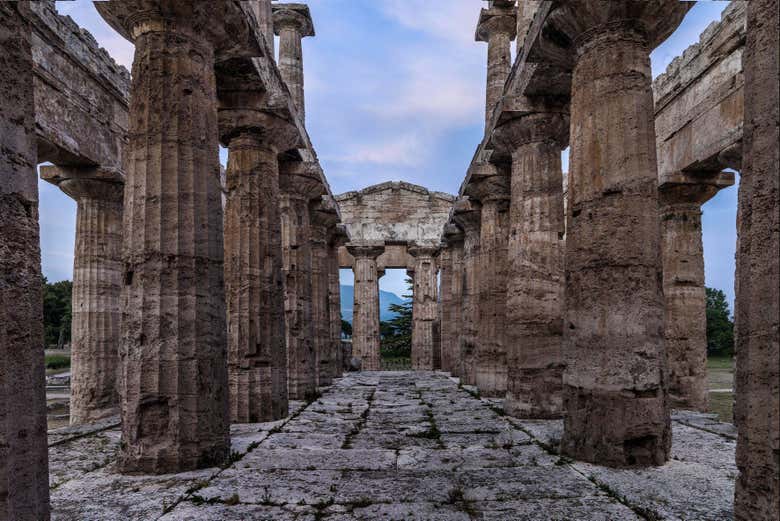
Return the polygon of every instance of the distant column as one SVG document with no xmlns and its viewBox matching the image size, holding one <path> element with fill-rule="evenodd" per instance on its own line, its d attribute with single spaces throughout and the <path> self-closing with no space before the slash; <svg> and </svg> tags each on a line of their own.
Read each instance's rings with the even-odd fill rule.
<svg viewBox="0 0 780 521">
<path fill-rule="evenodd" d="M 413 321 L 411 361 L 413 370 L 434 370 L 434 324 L 437 318 L 438 305 L 437 284 L 437 269 L 434 257 L 439 247 L 413 245 L 408 248 L 408 253 L 414 257 Z"/>
<path fill-rule="evenodd" d="M 464 231 L 463 260 L 463 275 L 461 309 L 461 319 L 462 327 L 459 347 L 461 366 L 460 376 L 462 383 L 473 386 L 476 382 L 476 361 L 478 340 L 479 310 L 480 262 L 480 207 L 478 203 L 470 200 L 466 197 L 457 200 L 454 207 L 454 219 Z"/>
<path fill-rule="evenodd" d="M 742 172 L 739 191 L 738 234 L 736 290 L 736 396 L 735 420 L 738 430 L 736 458 L 739 475 L 736 481 L 735 516 L 736 521 L 767 521 L 780 519 L 780 290 L 780 232 L 780 153 L 778 148 L 780 121 L 780 95 L 778 91 L 780 17 L 777 0 L 752 0 L 747 7 L 747 39 L 744 57 L 745 85 L 745 105 Z"/>
<path fill-rule="evenodd" d="M 315 332 L 313 337 L 316 356 L 316 374 L 318 386 L 324 386 L 331 385 L 334 377 L 333 372 L 333 344 L 331 336 L 330 319 L 330 272 L 332 265 L 331 259 L 330 236 L 338 220 L 338 215 L 335 208 L 323 196 L 323 200 L 316 202 L 311 209 L 312 249 L 312 319 Z"/>
<path fill-rule="evenodd" d="M 33 90 L 33 63 L 31 49 L 31 31 L 19 12 L 28 8 L 28 2 L 0 2 L 0 103 L 0 134 L 2 141 L 0 148 L 0 520 L 36 521 L 49 519 L 49 489 L 42 303 L 42 285 L 38 212 L 38 194 L 35 168 L 37 161 Z"/>
<path fill-rule="evenodd" d="M 442 309 L 441 326 L 441 370 L 450 372 L 452 376 L 460 376 L 461 370 L 459 344 L 462 322 L 461 318 L 462 314 L 463 264 L 463 233 L 455 224 L 450 224 L 445 228 L 444 235 L 445 245 L 440 256 L 442 264 L 441 271 L 441 293 L 440 304 Z"/>
<path fill-rule="evenodd" d="M 517 28 L 516 21 L 516 10 L 513 2 L 499 1 L 488 9 L 481 10 L 475 37 L 476 41 L 488 42 L 487 82 L 486 95 L 486 127 L 487 127 L 495 107 L 501 98 L 505 84 L 511 69 L 511 42 L 515 37 Z"/>
<path fill-rule="evenodd" d="M 334 379 L 342 376 L 344 364 L 343 355 L 341 347 L 341 322 L 342 318 L 341 311 L 340 269 L 338 257 L 338 251 L 340 247 L 346 244 L 348 237 L 344 225 L 338 224 L 330 229 L 329 252 L 329 289 L 328 293 L 329 299 L 330 332 L 332 345 L 332 375 Z"/>
<path fill-rule="evenodd" d="M 355 282 L 354 287 L 353 330 L 352 344 L 353 348 L 353 357 L 361 359 L 361 369 L 365 371 L 375 371 L 380 370 L 379 300 L 379 276 L 376 259 L 384 252 L 384 245 L 377 244 L 369 245 L 347 244 L 347 250 L 355 258 L 354 271 Z"/>
<path fill-rule="evenodd" d="M 120 301 L 122 276 L 122 265 L 121 261 L 124 176 L 118 172 L 91 168 L 73 168 L 41 167 L 41 174 L 43 179 L 56 185 L 77 202 L 77 210 L 72 299 L 71 380 L 70 425 L 90 422 L 118 412 L 118 393 L 116 378 L 118 372 L 119 356 Z"/>
<path fill-rule="evenodd" d="M 275 3 L 273 7 L 273 21 L 275 33 L 280 36 L 278 66 L 282 77 L 291 93 L 292 99 L 302 121 L 305 121 L 304 78 L 302 43 L 302 38 L 316 35 L 308 6 L 304 4 L 287 4 Z"/>
</svg>

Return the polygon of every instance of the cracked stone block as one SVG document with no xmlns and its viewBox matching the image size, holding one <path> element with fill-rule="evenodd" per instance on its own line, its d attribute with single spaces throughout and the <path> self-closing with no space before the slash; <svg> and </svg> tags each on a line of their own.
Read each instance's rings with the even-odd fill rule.
<svg viewBox="0 0 780 521">
<path fill-rule="evenodd" d="M 106 466 L 115 460 L 119 446 L 121 433 L 117 430 L 109 430 L 90 436 L 69 441 L 49 452 L 49 480 L 51 488 L 56 488 L 73 479 L 77 479 L 92 471 Z"/>
<path fill-rule="evenodd" d="M 566 521 L 578 519 L 586 519 L 590 521 L 639 521 L 643 519 L 637 516 L 632 510 L 613 499 L 605 497 L 585 497 L 581 498 L 551 499 L 524 499 L 520 501 L 480 502 L 473 504 L 474 511 L 478 511 L 479 519 L 483 521 L 503 521 L 509 519 L 516 521 L 537 521 L 541 519 L 548 521 Z"/>
<path fill-rule="evenodd" d="M 458 480 L 462 488 L 465 499 L 472 501 L 506 501 L 516 499 L 547 498 L 575 498 L 587 496 L 600 495 L 599 491 L 586 479 L 565 466 L 543 467 L 524 466 L 511 468 L 483 469 L 459 473 Z"/>
<path fill-rule="evenodd" d="M 266 449 L 261 447 L 250 453 L 237 464 L 237 468 L 248 468 L 266 471 L 271 469 L 284 470 L 355 470 L 389 470 L 395 468 L 396 462 L 396 452 L 389 450 L 379 450 L 347 449 L 343 450 L 323 449 Z"/>
<path fill-rule="evenodd" d="M 437 472 L 416 472 L 400 471 L 396 472 L 378 471 L 346 471 L 341 474 L 335 497 L 337 503 L 358 503 L 366 501 L 377 503 L 402 503 L 431 501 L 438 502 L 449 502 L 449 492 L 455 488 L 454 477 L 453 473 Z"/>
<path fill-rule="evenodd" d="M 341 480 L 341 471 L 268 470 L 260 472 L 253 468 L 230 468 L 221 473 L 217 478 L 196 493 L 206 501 L 220 500 L 224 502 L 237 495 L 241 503 L 250 504 L 291 504 L 312 505 L 326 502 L 333 498 Z"/>
</svg>

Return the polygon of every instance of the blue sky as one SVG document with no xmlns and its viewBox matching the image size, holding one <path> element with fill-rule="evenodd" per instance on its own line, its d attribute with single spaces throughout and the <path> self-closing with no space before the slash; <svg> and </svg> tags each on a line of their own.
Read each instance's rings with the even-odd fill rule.
<svg viewBox="0 0 780 521">
<path fill-rule="evenodd" d="M 483 132 L 486 55 L 486 44 L 472 41 L 481 0 L 309 0 L 317 37 L 304 39 L 307 126 L 334 194 L 390 180 L 403 180 L 443 192 L 456 193 Z M 704 206 L 704 241 L 707 284 L 724 290 L 733 301 L 734 254 L 736 239 L 736 188 L 729 188 Z M 44 274 L 51 280 L 71 279 L 76 205 L 57 189 L 41 181 L 41 231 Z M 651 55 L 654 76 L 662 72 L 671 60 L 694 42 L 710 22 L 718 20 L 728 2 L 697 2 L 676 32 Z M 57 8 L 93 33 L 96 39 L 118 62 L 130 67 L 134 48 L 104 23 L 89 0 L 57 1 Z M 381 288 L 401 295 L 405 291 L 404 272 L 391 269 L 381 281 Z M 351 284 L 351 275 L 342 271 L 342 283 Z"/>
</svg>

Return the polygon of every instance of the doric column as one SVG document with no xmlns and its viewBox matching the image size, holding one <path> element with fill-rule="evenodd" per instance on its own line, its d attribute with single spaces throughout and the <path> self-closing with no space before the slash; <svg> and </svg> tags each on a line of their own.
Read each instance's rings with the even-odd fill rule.
<svg viewBox="0 0 780 521">
<path fill-rule="evenodd" d="M 555 111 L 551 106 L 548 113 L 538 112 L 511 121 L 495 129 L 493 139 L 512 156 L 511 196 L 505 333 L 508 350 L 508 386 L 504 409 L 511 416 L 529 418 L 556 418 L 563 416 L 562 378 L 564 365 L 562 347 L 564 218 L 562 184 L 561 151 L 568 139 L 569 125 L 568 115 L 562 108 Z"/>
<path fill-rule="evenodd" d="M 119 359 L 119 340 L 122 269 L 121 259 L 124 176 L 118 172 L 93 168 L 41 167 L 41 177 L 56 185 L 77 202 L 76 239 L 75 244 L 72 301 L 71 382 L 70 421 L 72 425 L 90 422 L 116 413 L 118 409 L 118 393 L 116 382 Z"/>
<path fill-rule="evenodd" d="M 486 100 L 486 127 L 488 126 L 493 110 L 501 97 L 511 69 L 511 42 L 515 37 L 517 27 L 516 22 L 516 10 L 513 2 L 494 2 L 489 9 L 481 9 L 479 20 L 475 36 L 476 41 L 488 42 L 487 77 Z"/>
<path fill-rule="evenodd" d="M 310 212 L 312 232 L 312 316 L 314 331 L 314 343 L 316 359 L 316 376 L 318 386 L 324 386 L 331 385 L 334 377 L 333 359 L 335 355 L 331 336 L 330 319 L 330 273 L 332 266 L 331 256 L 332 252 L 330 245 L 332 232 L 338 221 L 338 216 L 335 206 L 328 196 L 313 204 Z"/>
<path fill-rule="evenodd" d="M 248 91 L 233 91 L 220 102 L 219 121 L 222 142 L 228 149 L 224 235 L 228 346 L 228 373 L 230 400 L 230 418 L 233 423 L 252 423 L 278 420 L 288 415 L 287 364 L 281 231 L 279 170 L 277 157 L 280 151 L 287 150 L 296 142 L 297 132 L 294 126 L 285 121 L 260 111 L 254 103 L 255 93 Z"/>
<path fill-rule="evenodd" d="M 441 294 L 440 298 L 441 314 L 441 370 L 450 372 L 452 376 L 459 376 L 461 371 L 459 344 L 462 322 L 461 318 L 462 306 L 463 268 L 462 258 L 463 254 L 463 232 L 455 224 L 446 224 L 444 232 L 444 243 L 439 258 L 441 265 Z"/>
<path fill-rule="evenodd" d="M 315 35 L 314 28 L 309 9 L 305 4 L 273 4 L 273 22 L 275 34 L 280 35 L 278 66 L 282 77 L 291 93 L 292 99 L 302 121 L 305 121 L 304 78 L 302 44 L 302 38 Z"/>
<path fill-rule="evenodd" d="M 504 339 L 506 327 L 506 279 L 509 188 L 508 177 L 496 174 L 475 181 L 468 187 L 469 193 L 479 200 L 481 205 L 480 239 L 478 301 L 478 327 L 475 384 L 483 395 L 490 396 L 505 396 L 507 381 L 506 349 Z"/>
<path fill-rule="evenodd" d="M 35 169 L 37 161 L 33 90 L 33 63 L 31 49 L 31 31 L 19 11 L 30 8 L 27 2 L 0 2 L 0 133 L 2 145 L 0 149 L 0 519 L 34 521 L 49 520 L 49 489 L 42 303 L 42 285 L 38 211 L 38 193 Z"/>
<path fill-rule="evenodd" d="M 361 369 L 365 371 L 376 371 L 380 369 L 379 303 L 379 292 L 377 259 L 384 251 L 384 244 L 350 244 L 346 245 L 348 251 L 354 258 L 354 280 L 353 333 L 352 339 L 353 357 L 361 360 Z"/>
<path fill-rule="evenodd" d="M 606 11 L 601 3 L 576 2 L 561 4 L 559 13 L 578 33 L 569 35 L 576 48 L 571 104 L 571 162 L 568 185 L 564 346 L 567 366 L 564 374 L 565 426 L 562 445 L 563 453 L 581 460 L 613 466 L 663 464 L 669 457 L 671 433 L 666 387 L 666 353 L 663 335 L 663 302 L 654 117 L 649 54 L 655 44 L 675 28 L 689 7 L 675 0 L 615 4 L 617 8 Z"/>
<path fill-rule="evenodd" d="M 181 0 L 160 2 L 130 0 L 119 2 L 102 2 L 97 7 L 109 23 L 135 42 L 128 134 L 124 235 L 123 315 L 120 348 L 120 380 L 123 436 L 118 467 L 126 473 L 163 473 L 183 471 L 223 464 L 230 451 L 223 254 L 223 214 L 219 176 L 215 50 L 227 47 L 232 51 L 249 41 L 247 20 L 239 5 L 227 3 L 192 3 Z"/>
<path fill-rule="evenodd" d="M 284 162 L 280 164 L 282 240 L 285 287 L 285 302 L 287 333 L 288 377 L 288 395 L 291 400 L 309 400 L 317 394 L 317 355 L 315 349 L 312 292 L 312 236 L 310 210 L 310 202 L 324 195 L 324 188 L 314 165 L 300 162 Z"/>
<path fill-rule="evenodd" d="M 778 91 L 780 17 L 777 0 L 752 0 L 747 6 L 747 41 L 743 59 L 745 75 L 745 102 L 742 173 L 739 194 L 736 294 L 736 396 L 735 420 L 738 430 L 736 461 L 740 473 L 736 481 L 735 518 L 739 521 L 768 521 L 780 518 L 780 370 L 780 264 L 777 254 L 780 249 L 780 152 L 778 148 L 780 121 L 780 95 Z"/>
<path fill-rule="evenodd" d="M 477 202 L 465 197 L 456 201 L 454 208 L 454 219 L 464 232 L 463 253 L 463 273 L 461 311 L 461 331 L 459 343 L 460 375 L 462 383 L 473 386 L 476 382 L 476 363 L 478 339 L 479 311 L 479 293 L 481 272 L 480 261 L 480 207 Z"/>
<path fill-rule="evenodd" d="M 663 284 L 665 303 L 665 333 L 669 374 L 668 392 L 671 407 L 707 411 L 708 399 L 707 375 L 706 300 L 701 218 L 701 206 L 715 195 L 722 186 L 702 183 L 679 184 L 667 183 L 660 188 L 660 211 L 663 269 Z"/>
<path fill-rule="evenodd" d="M 408 253 L 414 257 L 413 317 L 411 361 L 413 370 L 434 370 L 434 324 L 437 318 L 438 307 L 437 282 L 437 267 L 434 258 L 438 250 L 437 246 L 413 245 L 408 248 Z"/>
<path fill-rule="evenodd" d="M 339 248 L 347 242 L 348 237 L 345 225 L 337 224 L 330 229 L 329 244 L 329 270 L 328 274 L 329 288 L 328 292 L 329 304 L 329 322 L 332 347 L 332 378 L 338 378 L 342 376 L 344 364 L 341 346 L 341 320 L 340 269 L 338 255 Z"/>
</svg>

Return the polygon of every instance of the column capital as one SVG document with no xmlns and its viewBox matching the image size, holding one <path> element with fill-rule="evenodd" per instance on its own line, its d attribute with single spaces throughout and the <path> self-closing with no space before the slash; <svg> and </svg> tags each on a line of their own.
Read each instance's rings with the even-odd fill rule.
<svg viewBox="0 0 780 521">
<path fill-rule="evenodd" d="M 308 5 L 297 3 L 285 3 L 283 4 L 274 4 L 272 7 L 274 31 L 276 35 L 280 34 L 281 29 L 288 27 L 297 30 L 302 38 L 304 37 L 315 36 L 314 26 Z"/>
<path fill-rule="evenodd" d="M 124 174 L 114 169 L 105 169 L 96 167 L 41 166 L 40 171 L 41 179 L 57 186 L 65 193 L 75 200 L 87 198 L 115 202 L 121 202 L 123 199 L 125 179 Z"/>
<path fill-rule="evenodd" d="M 383 242 L 368 242 L 364 243 L 348 243 L 345 245 L 347 250 L 355 259 L 362 258 L 377 259 L 385 250 L 385 246 Z"/>
<path fill-rule="evenodd" d="M 509 201 L 510 195 L 510 177 L 497 174 L 496 175 L 474 176 L 466 187 L 465 192 L 468 196 L 476 199 L 480 202 L 482 206 L 489 203 Z"/>
<path fill-rule="evenodd" d="M 407 251 L 410 255 L 416 259 L 433 258 L 439 253 L 440 248 L 440 244 L 420 244 L 414 243 L 408 246 Z"/>
<path fill-rule="evenodd" d="M 519 106 L 521 103 L 515 103 L 515 117 L 495 127 L 490 137 L 490 142 L 496 151 L 502 154 L 513 154 L 520 146 L 536 142 L 553 142 L 562 150 L 568 146 L 570 127 L 568 107 L 554 106 L 548 106 L 546 112 L 544 106 L 529 99 L 529 103 L 522 103 L 523 108 Z"/>
<path fill-rule="evenodd" d="M 493 34 L 507 34 L 510 40 L 514 39 L 516 35 L 517 25 L 516 10 L 512 3 L 503 3 L 496 2 L 488 9 L 481 9 L 478 23 L 475 34 L 475 40 L 481 42 L 488 42 Z"/>
<path fill-rule="evenodd" d="M 660 205 L 665 206 L 687 204 L 701 206 L 717 194 L 720 190 L 734 185 L 735 177 L 733 172 L 724 172 L 696 173 L 689 173 L 681 172 L 671 176 L 665 176 L 664 180 L 659 187 Z"/>
<path fill-rule="evenodd" d="M 321 171 L 318 164 L 313 162 L 297 161 L 282 161 L 279 163 L 280 181 L 280 189 L 283 194 L 294 196 L 309 201 L 319 199 L 324 195 L 328 194 L 322 178 Z"/>
<path fill-rule="evenodd" d="M 257 98 L 260 93 L 248 90 L 241 92 L 231 92 L 229 96 L 223 96 L 219 103 L 218 110 L 218 121 L 221 144 L 226 147 L 230 147 L 232 141 L 240 136 L 250 136 L 258 142 L 282 152 L 303 146 L 303 140 L 299 129 L 295 124 L 272 113 L 257 109 Z"/>
<path fill-rule="evenodd" d="M 464 230 L 465 234 L 478 234 L 480 229 L 481 219 L 481 206 L 478 201 L 472 200 L 467 196 L 457 199 L 453 207 L 453 220 Z"/>
<path fill-rule="evenodd" d="M 456 244 L 463 242 L 464 238 L 464 234 L 462 229 L 458 225 L 453 222 L 448 222 L 444 227 L 442 238 L 443 244 L 448 247 L 450 247 Z"/>
<path fill-rule="evenodd" d="M 321 227 L 328 229 L 334 228 L 339 222 L 339 215 L 335 203 L 331 197 L 324 194 L 319 200 L 312 200 L 312 205 L 310 213 L 311 225 Z"/>
</svg>

